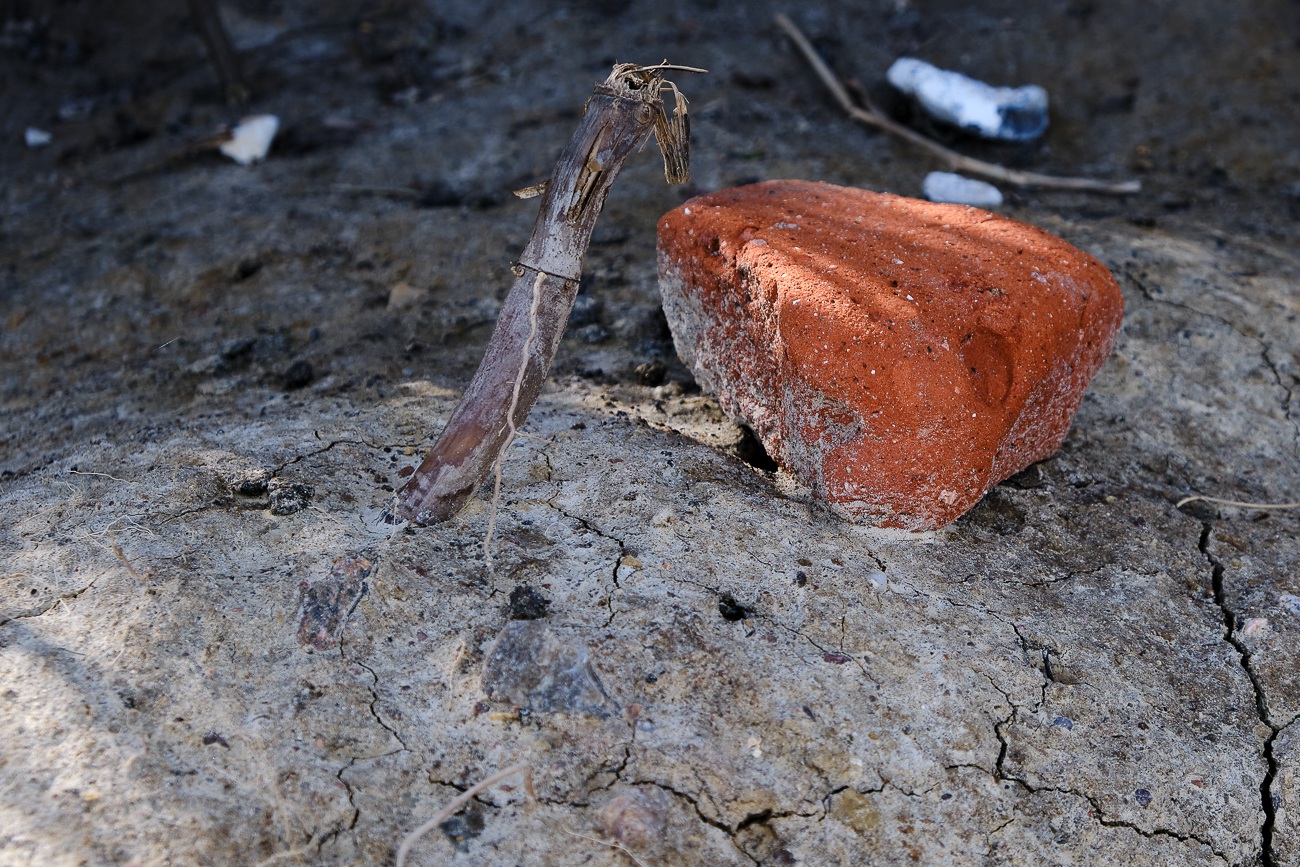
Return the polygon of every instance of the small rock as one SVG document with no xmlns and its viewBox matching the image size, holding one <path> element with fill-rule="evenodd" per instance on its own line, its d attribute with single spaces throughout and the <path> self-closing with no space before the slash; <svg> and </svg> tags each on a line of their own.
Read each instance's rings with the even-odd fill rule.
<svg viewBox="0 0 1300 867">
<path fill-rule="evenodd" d="M 374 560 L 366 553 L 348 553 L 333 559 L 327 576 L 311 584 L 305 582 L 300 586 L 301 598 L 298 616 L 297 638 L 300 644 L 323 651 L 336 647 L 347 621 L 368 589 L 367 579 L 373 570 Z"/>
<path fill-rule="evenodd" d="M 484 666 L 482 681 L 484 689 L 492 699 L 511 703 L 516 707 L 547 712 L 581 713 L 602 718 L 610 717 L 613 706 L 591 664 L 585 647 L 577 642 L 566 642 L 543 620 L 511 621 L 502 629 Z"/>
<path fill-rule="evenodd" d="M 937 119 L 986 138 L 1016 141 L 1032 141 L 1044 133 L 1048 124 L 1048 95 L 1042 87 L 1030 85 L 1015 88 L 995 87 L 955 72 L 944 70 L 914 58 L 903 57 L 895 61 L 886 73 L 887 80 L 898 90 L 915 98 L 924 110 Z"/>
<path fill-rule="evenodd" d="M 1134 794 L 1135 798 L 1141 806 L 1146 807 L 1152 802 L 1153 797 L 1149 790 L 1142 788 L 1138 788 Z"/>
<path fill-rule="evenodd" d="M 439 828 L 453 845 L 457 851 L 462 853 L 469 852 L 471 848 L 471 841 L 479 837 L 486 828 L 486 822 L 483 814 L 478 808 L 471 808 L 462 815 L 453 816 L 440 824 Z"/>
<path fill-rule="evenodd" d="M 292 482 L 282 479 L 276 478 L 270 480 L 268 484 L 270 507 L 271 514 L 281 516 L 292 514 L 306 508 L 314 494 L 314 487 L 310 485 Z"/>
<path fill-rule="evenodd" d="M 1257 637 L 1269 633 L 1270 625 L 1268 618 L 1262 617 L 1252 617 L 1245 620 L 1241 628 L 1242 635 L 1246 637 Z"/>
<path fill-rule="evenodd" d="M 661 385 L 664 381 L 667 369 L 662 362 L 655 361 L 640 364 L 635 367 L 634 372 L 637 379 L 640 384 L 653 387 Z"/>
<path fill-rule="evenodd" d="M 1293 614 L 1300 617 L 1300 597 L 1292 594 L 1280 594 L 1279 599 L 1280 603 Z"/>
<path fill-rule="evenodd" d="M 257 496 L 266 492 L 271 475 L 269 471 L 263 468 L 255 468 L 238 473 L 228 479 L 228 485 L 233 493 L 243 496 Z"/>
<path fill-rule="evenodd" d="M 600 815 L 603 828 L 608 837 L 633 850 L 643 849 L 657 843 L 664 837 L 669 806 L 668 795 L 660 789 L 647 787 L 632 789 L 619 794 L 609 801 L 601 811 Z"/>
<path fill-rule="evenodd" d="M 927 531 L 948 524 L 977 503 L 993 485 L 1058 450 L 1090 381 L 1111 351 L 1124 309 L 1118 284 L 1098 261 L 1045 231 L 980 210 L 804 181 L 772 181 L 695 198 L 663 217 L 659 225 L 659 282 L 678 353 L 728 413 L 754 429 L 771 457 L 845 519 L 885 526 Z"/>
<path fill-rule="evenodd" d="M 314 377 L 314 369 L 310 362 L 304 360 L 300 360 L 293 363 L 285 372 L 283 376 L 285 390 L 295 390 L 310 384 Z"/>
<path fill-rule="evenodd" d="M 220 152 L 241 165 L 247 166 L 264 159 L 279 128 L 280 122 L 277 116 L 268 114 L 246 117 L 232 130 L 230 139 L 222 143 L 219 147 Z"/>
<path fill-rule="evenodd" d="M 390 290 L 387 302 L 387 310 L 405 310 L 418 304 L 427 294 L 427 290 L 414 287 L 402 281 L 395 284 Z"/>
<path fill-rule="evenodd" d="M 50 132 L 33 127 L 27 127 L 24 132 L 24 140 L 27 147 L 33 149 L 37 149 L 49 145 L 54 138 Z"/>
<path fill-rule="evenodd" d="M 507 609 L 507 616 L 512 620 L 533 620 L 545 617 L 551 602 L 529 584 L 520 584 L 511 592 Z"/>
<path fill-rule="evenodd" d="M 1003 204 L 1003 197 L 999 189 L 991 184 L 950 172 L 930 172 L 924 179 L 922 189 L 924 197 L 933 202 L 943 202 L 985 208 L 997 207 Z"/>
</svg>

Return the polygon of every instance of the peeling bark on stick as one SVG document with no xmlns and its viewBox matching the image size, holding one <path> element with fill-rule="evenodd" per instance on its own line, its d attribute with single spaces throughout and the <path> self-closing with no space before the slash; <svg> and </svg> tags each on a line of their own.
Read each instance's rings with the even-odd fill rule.
<svg viewBox="0 0 1300 867">
<path fill-rule="evenodd" d="M 444 521 L 457 514 L 488 475 L 536 400 L 548 374 L 577 293 L 584 258 L 594 226 L 614 180 L 627 158 L 656 132 L 670 183 L 687 181 L 686 100 L 672 87 L 677 102 L 672 120 L 667 118 L 660 93 L 665 69 L 678 67 L 619 64 L 589 98 L 581 121 L 547 181 L 532 235 L 514 270 L 517 277 L 505 301 L 484 358 L 438 442 L 397 495 L 395 509 L 400 516 L 424 525 Z"/>
</svg>

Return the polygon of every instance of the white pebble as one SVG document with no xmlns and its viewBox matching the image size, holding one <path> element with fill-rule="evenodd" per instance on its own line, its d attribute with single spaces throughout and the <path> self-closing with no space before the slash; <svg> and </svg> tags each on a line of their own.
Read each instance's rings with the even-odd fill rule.
<svg viewBox="0 0 1300 867">
<path fill-rule="evenodd" d="M 246 117 L 233 129 L 231 139 L 221 144 L 219 151 L 241 165 L 248 165 L 260 161 L 265 157 L 278 130 L 280 121 L 276 115 L 265 114 Z"/>
<path fill-rule="evenodd" d="M 34 127 L 26 127 L 24 134 L 24 138 L 26 146 L 33 149 L 40 148 L 49 145 L 53 138 L 51 133 Z"/>
<path fill-rule="evenodd" d="M 1028 85 L 1017 88 L 995 87 L 958 73 L 941 69 L 917 59 L 904 57 L 895 61 L 887 72 L 887 79 L 897 89 L 916 98 L 923 109 L 936 118 L 987 138 L 1018 141 L 1028 141 L 1038 138 L 1045 132 L 1048 122 L 1048 96 L 1044 89 L 1036 85 Z"/>
<path fill-rule="evenodd" d="M 985 208 L 997 207 L 1003 204 L 1003 197 L 998 188 L 989 183 L 948 172 L 931 172 L 925 177 L 922 187 L 923 194 L 929 201 L 962 204 Z"/>
</svg>

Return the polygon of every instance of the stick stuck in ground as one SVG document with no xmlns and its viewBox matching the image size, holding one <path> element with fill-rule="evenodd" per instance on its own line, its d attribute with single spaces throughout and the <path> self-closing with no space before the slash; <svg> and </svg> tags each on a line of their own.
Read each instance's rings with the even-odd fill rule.
<svg viewBox="0 0 1300 867">
<path fill-rule="evenodd" d="M 514 269 L 516 279 L 504 303 L 485 356 L 437 443 L 397 495 L 395 510 L 402 517 L 424 525 L 445 521 L 459 512 L 492 471 L 527 416 L 546 379 L 578 290 L 584 257 L 596 221 L 613 182 L 628 157 L 654 132 L 664 156 L 666 176 L 670 183 L 684 183 L 689 177 L 687 102 L 663 74 L 669 69 L 704 71 L 664 64 L 653 66 L 617 64 L 606 81 L 595 88 L 582 119 L 544 187 L 539 213 L 530 239 Z M 660 91 L 671 88 L 677 104 L 671 117 L 666 113 Z"/>
</svg>

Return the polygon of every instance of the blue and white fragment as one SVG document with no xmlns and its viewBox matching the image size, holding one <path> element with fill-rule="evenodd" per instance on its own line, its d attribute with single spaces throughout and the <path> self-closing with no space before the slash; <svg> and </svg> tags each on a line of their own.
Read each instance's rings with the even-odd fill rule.
<svg viewBox="0 0 1300 867">
<path fill-rule="evenodd" d="M 999 189 L 992 184 L 949 172 L 930 172 L 923 181 L 922 191 L 925 198 L 930 201 L 968 205 L 983 208 L 993 208 L 1002 205 L 1003 197 Z"/>
<path fill-rule="evenodd" d="M 247 166 L 264 159 L 279 128 L 280 122 L 278 116 L 267 114 L 244 117 L 230 133 L 230 138 L 219 145 L 220 152 L 241 165 Z"/>
<path fill-rule="evenodd" d="M 936 118 L 986 138 L 1016 141 L 1030 141 L 1041 136 L 1048 126 L 1048 95 L 1043 88 L 1036 85 L 1026 85 L 1018 88 L 994 87 L 956 72 L 944 70 L 914 58 L 903 57 L 895 61 L 886 73 L 888 81 L 898 90 L 915 98 L 924 110 Z"/>
</svg>

